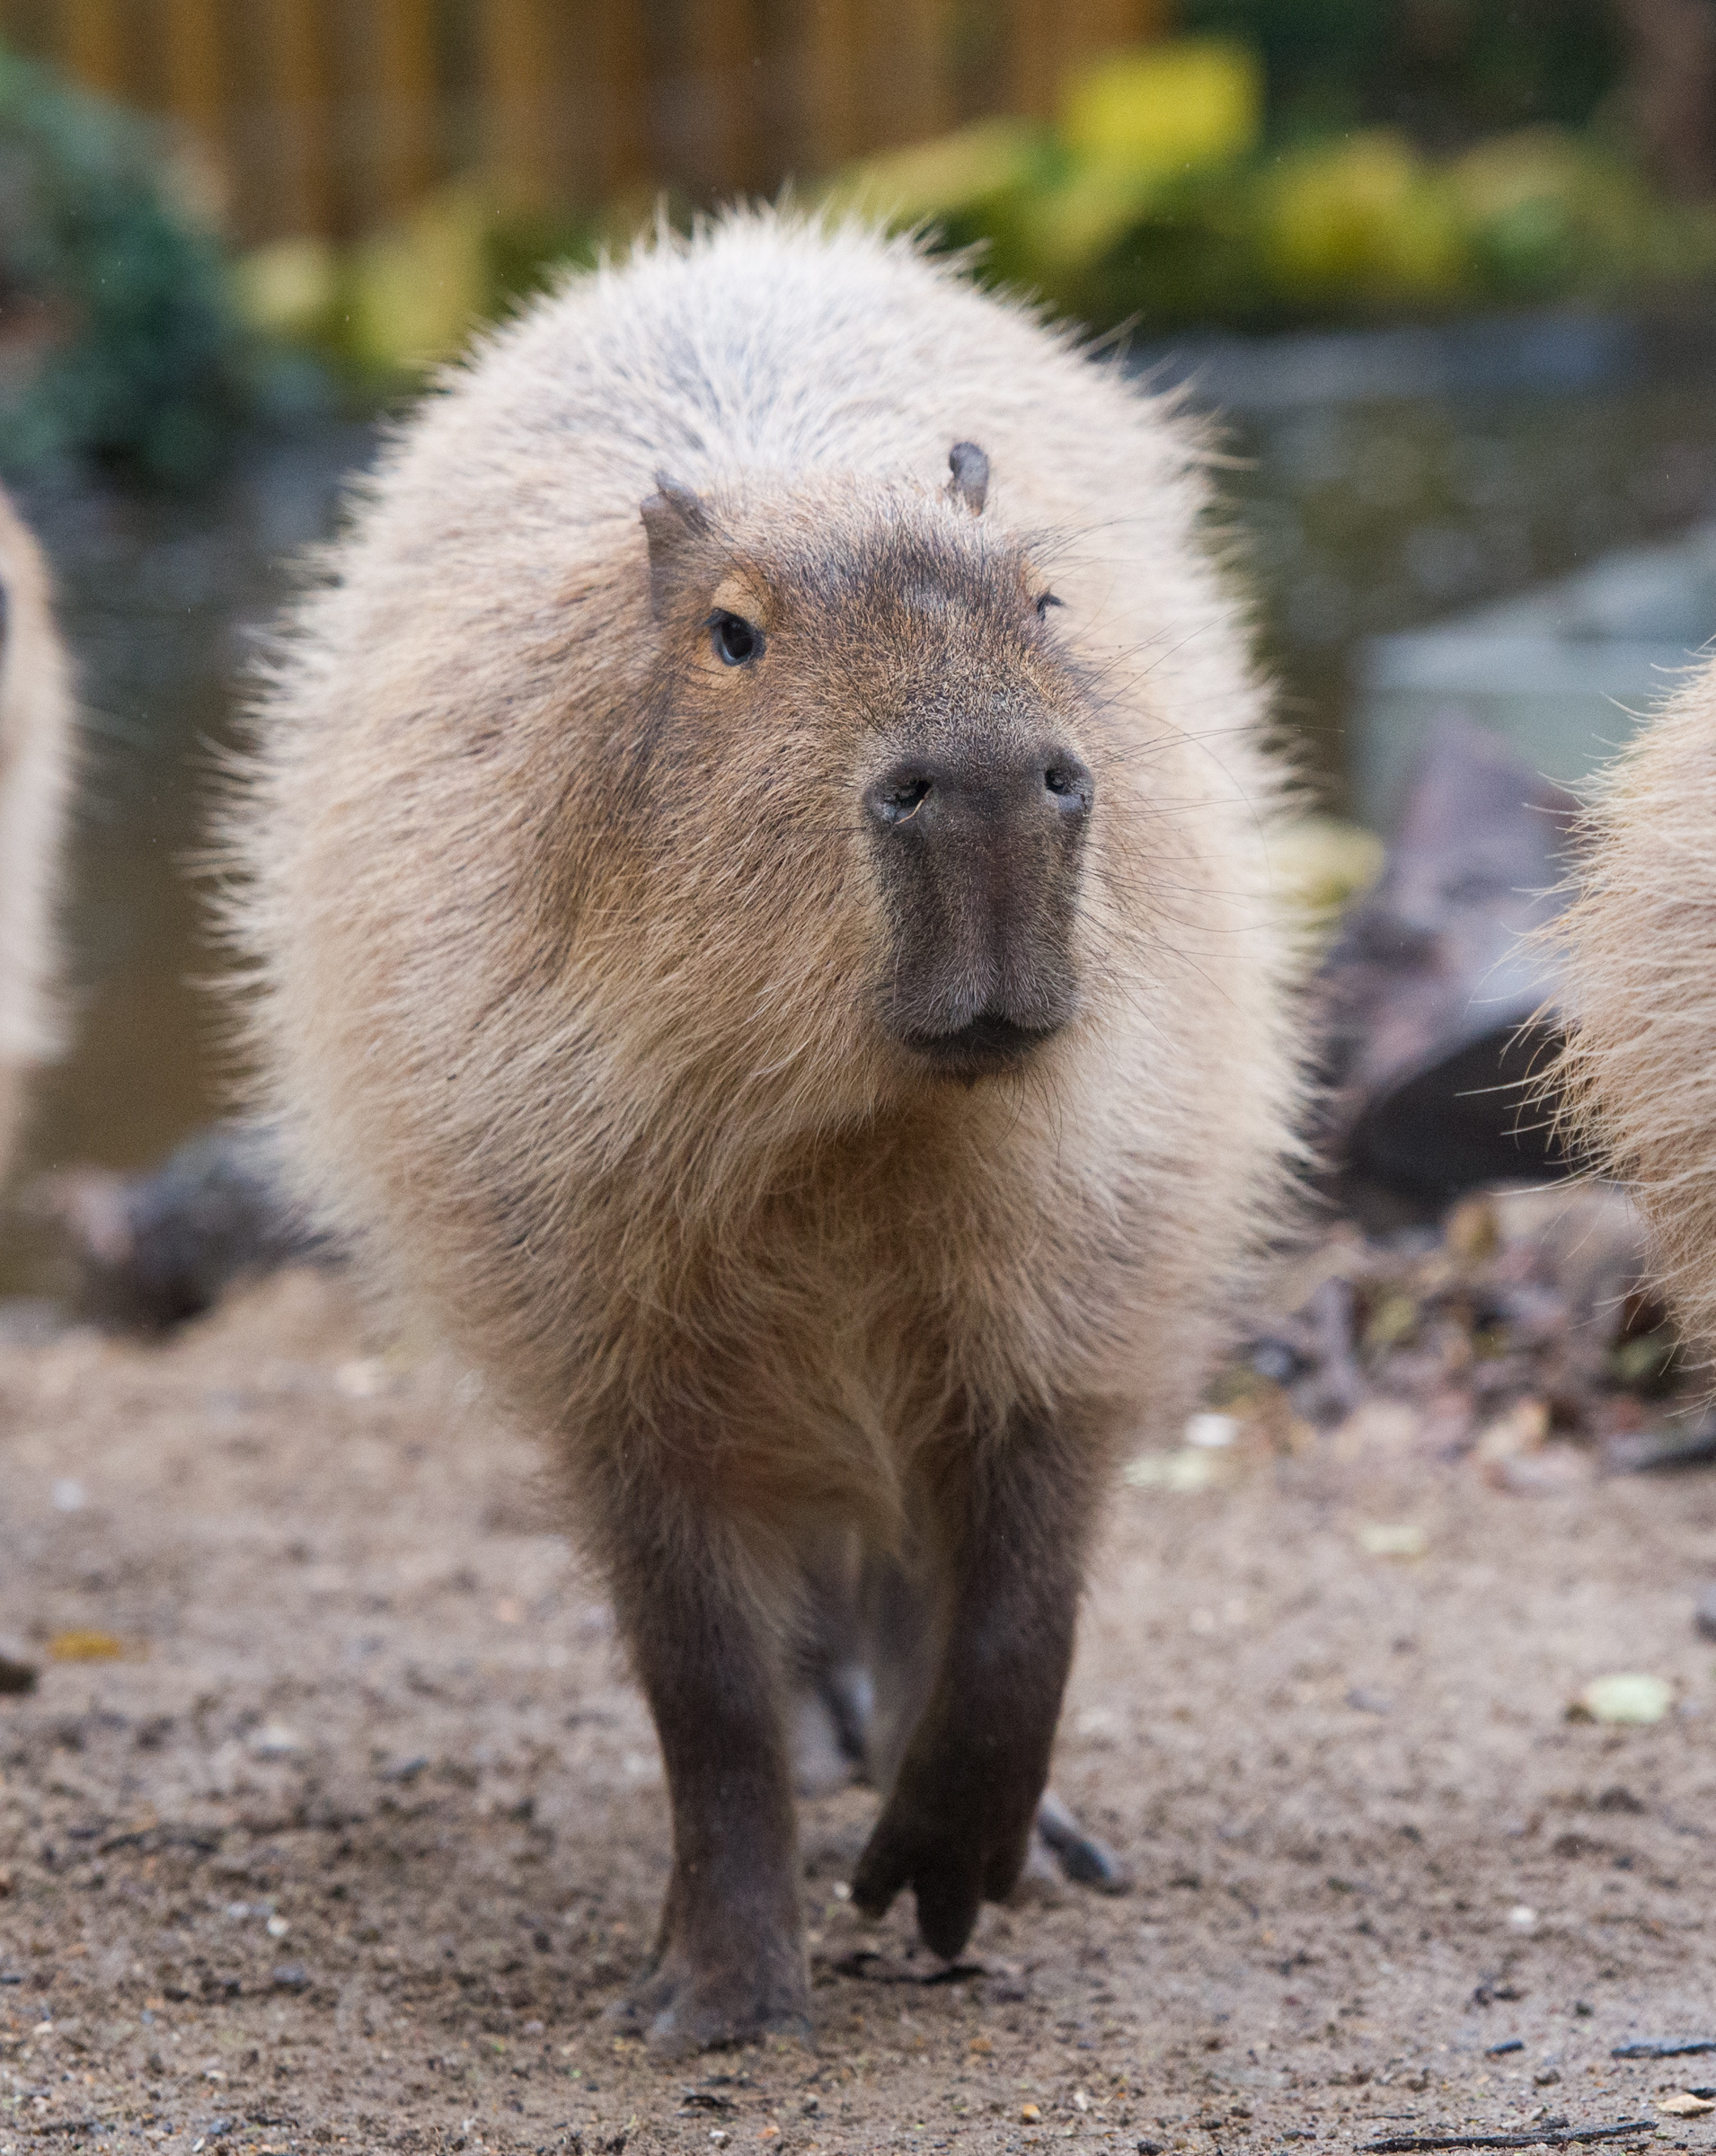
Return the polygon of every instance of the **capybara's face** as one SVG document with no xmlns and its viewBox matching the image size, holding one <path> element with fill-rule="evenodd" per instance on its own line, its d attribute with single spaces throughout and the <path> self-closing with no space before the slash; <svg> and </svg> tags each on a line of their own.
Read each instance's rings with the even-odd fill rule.
<svg viewBox="0 0 1716 2156">
<path fill-rule="evenodd" d="M 822 985 L 906 1073 L 972 1080 L 1022 1065 L 1073 1016 L 1079 995 L 1076 959 L 1081 876 L 1095 808 L 1086 697 L 1054 631 L 1058 600 L 1023 549 L 987 526 L 962 502 L 888 490 L 730 506 L 668 486 L 644 508 L 661 653 L 653 753 L 671 758 L 692 745 L 725 815 L 767 821 L 769 842 L 756 867 L 791 903 L 841 911 L 840 959 Z M 743 852 L 756 833 L 733 829 L 734 848 Z"/>
</svg>

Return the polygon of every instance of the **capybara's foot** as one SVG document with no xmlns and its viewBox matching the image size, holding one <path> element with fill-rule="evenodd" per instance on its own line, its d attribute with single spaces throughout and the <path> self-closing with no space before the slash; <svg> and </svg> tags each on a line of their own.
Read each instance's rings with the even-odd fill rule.
<svg viewBox="0 0 1716 2156">
<path fill-rule="evenodd" d="M 808 2038 L 810 2029 L 808 1980 L 801 1956 L 766 1951 L 754 1956 L 736 1950 L 696 1968 L 681 1950 L 670 1947 L 607 2012 L 608 2020 L 644 2038 L 651 2054 L 669 2059 L 708 2048 L 758 2041 L 774 2035 Z"/>
<path fill-rule="evenodd" d="M 1052 1790 L 1047 1790 L 1039 1804 L 1036 1819 L 1036 1832 L 1067 1880 L 1104 1894 L 1118 1895 L 1129 1891 L 1133 1880 L 1126 1866 L 1106 1844 L 1085 1832 L 1075 1814 Z"/>
<path fill-rule="evenodd" d="M 983 1900 L 1004 1900 L 1022 1870 L 1036 1811 L 1036 1790 L 1007 1787 L 1004 1775 L 985 1785 L 978 1776 L 939 1771 L 934 1746 L 913 1747 L 902 1765 L 896 1786 L 868 1842 L 853 1880 L 853 1898 L 862 1913 L 874 1918 L 884 1913 L 898 1892 L 909 1886 L 915 1893 L 919 1932 L 931 1949 L 949 1960 L 958 1956 L 970 1936 Z"/>
</svg>

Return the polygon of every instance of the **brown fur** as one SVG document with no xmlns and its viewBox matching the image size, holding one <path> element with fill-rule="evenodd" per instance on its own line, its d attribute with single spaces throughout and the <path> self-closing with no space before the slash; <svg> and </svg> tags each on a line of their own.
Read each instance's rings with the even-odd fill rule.
<svg viewBox="0 0 1716 2156">
<path fill-rule="evenodd" d="M 1571 1126 L 1602 1167 L 1632 1186 L 1654 1232 L 1656 1262 L 1690 1335 L 1706 1354 L 1716 1348 L 1716 861 L 1712 846 L 1716 796 L 1716 667 L 1691 677 L 1657 719 L 1614 760 L 1584 817 L 1578 897 L 1550 932 L 1567 947 L 1563 1005 L 1571 1021 L 1568 1045 L 1551 1077 L 1563 1092 Z"/>
<path fill-rule="evenodd" d="M 667 1754 L 677 1856 L 660 1948 L 634 2007 L 664 2046 L 801 2022 L 807 2003 L 779 1696 L 809 1551 L 843 1524 L 901 1564 L 932 1643 L 889 1761 L 893 1792 L 856 1883 L 870 1907 L 914 1884 L 925 1936 L 956 1951 L 984 1894 L 1012 1885 L 1046 1769 L 1092 1516 L 1118 1445 L 1145 1420 L 1172 1426 L 1195 1395 L 1259 1235 L 1278 1218 L 1296 1094 L 1284 946 L 1268 903 L 1268 841 L 1279 792 L 1234 604 L 1207 557 L 1200 450 L 1172 410 L 903 244 L 756 214 L 571 284 L 456 371 L 400 438 L 285 641 L 236 835 L 238 933 L 261 974 L 252 1020 L 266 1088 L 314 1199 L 402 1309 L 429 1321 L 513 1410 L 562 1440 L 584 1534 L 606 1567 Z M 905 883 L 864 809 L 901 755 L 1026 765 L 1044 741 L 1094 777 L 1088 824 L 937 855 L 930 884 Z M 936 1069 L 901 1041 L 955 1023 L 984 968 L 1048 1038 L 1008 1069 Z M 711 649 L 712 607 L 762 626 L 765 660 L 727 668 Z"/>
<path fill-rule="evenodd" d="M 4 630 L 0 632 L 0 1180 L 4 1180 L 19 1135 L 28 1074 L 58 1051 L 62 1031 L 55 995 L 57 958 L 54 917 L 65 812 L 71 782 L 74 729 L 68 667 L 54 625 L 48 573 L 39 549 L 5 498 L 0 493 L 0 590 L 4 596 Z"/>
</svg>

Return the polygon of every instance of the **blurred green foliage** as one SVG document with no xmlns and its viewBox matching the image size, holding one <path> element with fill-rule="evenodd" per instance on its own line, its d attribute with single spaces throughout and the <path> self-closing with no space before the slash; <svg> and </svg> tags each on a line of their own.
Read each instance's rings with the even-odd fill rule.
<svg viewBox="0 0 1716 2156">
<path fill-rule="evenodd" d="M 1470 24 L 1470 42 L 1489 62 L 1454 77 L 1465 84 L 1464 120 L 1503 108 L 1532 116 L 1532 124 L 1486 136 L 1442 106 L 1442 144 L 1431 147 L 1398 122 L 1314 127 L 1340 83 L 1351 112 L 1365 119 L 1370 73 L 1391 66 L 1411 9 L 1362 6 L 1348 0 L 1190 0 L 1187 13 L 1257 32 L 1256 46 L 1226 36 L 1177 40 L 1102 59 L 1068 82 L 1056 127 L 991 122 L 864 163 L 836 184 L 830 203 L 933 231 L 949 246 L 982 242 L 985 275 L 1035 292 L 1057 311 L 1102 327 L 1130 322 L 1155 330 L 1207 322 L 1262 330 L 1298 323 L 1421 317 L 1483 305 L 1629 302 L 1716 281 L 1716 208 L 1670 203 L 1650 186 L 1605 126 L 1600 107 L 1614 70 L 1566 41 L 1561 20 L 1534 43 L 1517 37 L 1522 9 L 1443 11 Z M 1278 60 L 1289 77 L 1283 92 L 1269 71 Z"/>
<path fill-rule="evenodd" d="M 286 240 L 259 248 L 238 261 L 234 287 L 240 311 L 253 331 L 277 347 L 313 354 L 360 399 L 411 388 L 434 366 L 456 355 L 481 325 L 503 317 L 574 266 L 587 266 L 596 259 L 596 233 L 587 219 L 510 212 L 479 181 L 460 181 L 435 190 L 407 218 L 343 247 L 314 237 Z"/>
<path fill-rule="evenodd" d="M 1280 140 L 1378 125 L 1398 125 L 1425 145 L 1446 149 L 1491 133 L 1541 124 L 1584 127 L 1620 80 L 1623 57 L 1613 0 L 1179 0 L 1177 21 L 1185 31 L 1242 40 L 1259 53 L 1269 80 L 1271 131 Z"/>
<path fill-rule="evenodd" d="M 0 467 L 14 473 L 82 455 L 132 466 L 153 477 L 181 483 L 200 478 L 218 462 L 236 425 L 261 391 L 229 295 L 219 242 L 172 195 L 156 139 L 145 125 L 0 47 Z"/>
</svg>

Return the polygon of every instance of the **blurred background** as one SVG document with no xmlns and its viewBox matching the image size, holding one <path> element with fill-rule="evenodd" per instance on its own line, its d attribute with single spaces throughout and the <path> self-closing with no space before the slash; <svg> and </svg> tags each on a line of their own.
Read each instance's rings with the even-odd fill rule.
<svg viewBox="0 0 1716 2156">
<path fill-rule="evenodd" d="M 210 968 L 185 870 L 251 645 L 385 420 L 478 326 L 662 211 L 678 224 L 735 193 L 831 199 L 978 251 L 980 275 L 1029 291 L 1213 415 L 1227 451 L 1222 521 L 1259 593 L 1258 633 L 1323 813 L 1285 873 L 1329 914 L 1375 875 L 1423 744 L 1451 720 L 1481 728 L 1527 772 L 1576 784 L 1716 622 L 1716 0 L 12 0 L 0 6 L 0 466 L 53 557 L 90 734 L 71 899 L 77 1043 L 40 1088 L 28 1168 L 150 1163 L 218 1110 L 218 1059 L 194 983 Z M 31 1286 L 40 1260 L 26 1234 L 0 1254 L 0 1292 Z"/>
</svg>

